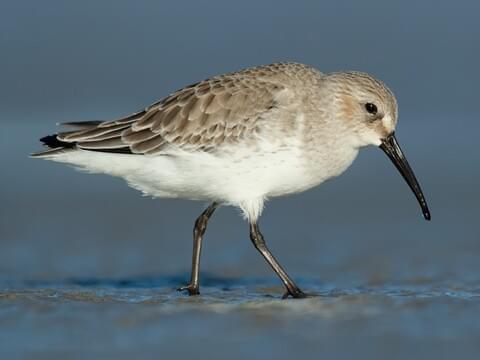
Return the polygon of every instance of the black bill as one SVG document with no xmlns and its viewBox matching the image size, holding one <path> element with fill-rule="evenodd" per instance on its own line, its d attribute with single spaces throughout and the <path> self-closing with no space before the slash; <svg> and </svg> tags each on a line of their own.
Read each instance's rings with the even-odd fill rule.
<svg viewBox="0 0 480 360">
<path fill-rule="evenodd" d="M 414 193 L 422 209 L 423 215 L 426 220 L 430 220 L 431 216 L 427 204 L 420 186 L 415 176 L 413 171 L 407 161 L 395 137 L 394 133 L 382 140 L 380 147 L 387 155 L 394 164 L 401 174 L 411 189 Z"/>
</svg>

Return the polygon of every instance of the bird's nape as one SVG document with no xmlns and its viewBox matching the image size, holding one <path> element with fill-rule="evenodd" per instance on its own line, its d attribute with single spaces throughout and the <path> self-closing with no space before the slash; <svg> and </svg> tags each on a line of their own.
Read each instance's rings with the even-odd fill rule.
<svg viewBox="0 0 480 360">
<path fill-rule="evenodd" d="M 415 195 L 421 207 L 425 220 L 430 220 L 431 218 L 430 212 L 428 208 L 427 203 L 420 186 L 416 178 L 412 169 L 409 164 L 396 139 L 394 131 L 389 136 L 382 140 L 380 147 L 390 159 L 401 174 Z"/>
</svg>

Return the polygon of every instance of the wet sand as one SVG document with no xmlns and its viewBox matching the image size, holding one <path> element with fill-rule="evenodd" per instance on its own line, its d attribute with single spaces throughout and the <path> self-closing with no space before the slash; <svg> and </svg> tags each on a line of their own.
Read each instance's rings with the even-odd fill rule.
<svg viewBox="0 0 480 360">
<path fill-rule="evenodd" d="M 296 356 L 316 358 L 320 355 L 350 358 L 403 358 L 410 355 L 449 358 L 455 354 L 464 358 L 472 356 L 479 350 L 480 326 L 480 288 L 447 284 L 385 284 L 367 287 L 343 289 L 320 285 L 305 279 L 299 283 L 313 296 L 301 300 L 291 299 L 281 300 L 282 287 L 260 280 L 208 279 L 200 297 L 190 297 L 174 290 L 179 278 L 145 278 L 141 279 L 72 279 L 56 282 L 32 282 L 3 285 L 0 291 L 0 340 L 2 344 L 1 353 L 46 358 L 80 358 L 88 356 L 104 356 L 120 358 L 140 357 L 175 358 L 193 357 L 222 359 L 261 356 L 284 358 Z"/>
</svg>

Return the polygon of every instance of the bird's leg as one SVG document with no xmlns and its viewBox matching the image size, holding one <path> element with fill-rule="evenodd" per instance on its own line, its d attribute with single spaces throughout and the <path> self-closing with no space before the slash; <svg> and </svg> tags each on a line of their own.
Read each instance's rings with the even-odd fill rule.
<svg viewBox="0 0 480 360">
<path fill-rule="evenodd" d="M 263 237 L 256 222 L 250 222 L 250 237 L 256 249 L 258 250 L 280 278 L 284 284 L 286 288 L 286 292 L 283 297 L 284 298 L 291 296 L 294 298 L 302 298 L 307 297 L 298 287 L 288 275 L 281 266 L 275 258 L 271 253 L 267 247 Z"/>
<path fill-rule="evenodd" d="M 200 216 L 196 219 L 193 234 L 193 250 L 192 261 L 191 278 L 190 283 L 186 286 L 179 288 L 178 291 L 182 291 L 187 290 L 190 295 L 199 295 L 199 270 L 201 249 L 202 243 L 202 239 L 207 227 L 207 223 L 209 219 L 218 206 L 217 202 L 213 202 L 208 208 L 204 210 Z"/>
</svg>

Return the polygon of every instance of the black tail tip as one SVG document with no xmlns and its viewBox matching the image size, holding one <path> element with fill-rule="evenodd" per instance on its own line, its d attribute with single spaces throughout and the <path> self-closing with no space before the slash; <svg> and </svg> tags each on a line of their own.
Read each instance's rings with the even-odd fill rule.
<svg viewBox="0 0 480 360">
<path fill-rule="evenodd" d="M 62 141 L 57 138 L 57 134 L 52 135 L 45 136 L 40 139 L 40 140 L 44 145 L 50 148 L 61 148 L 59 147 L 66 148 L 70 148 L 74 147 L 74 143 L 69 143 Z"/>
</svg>

